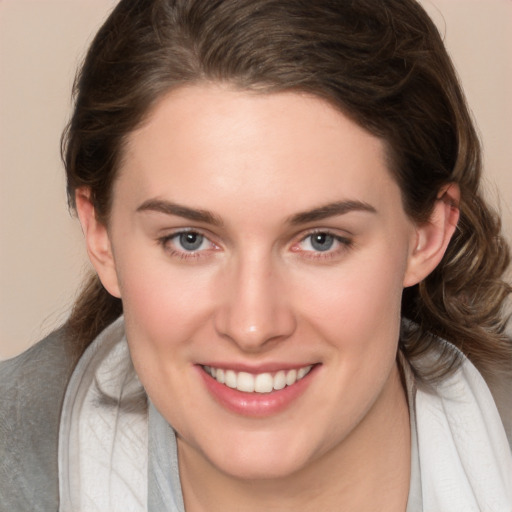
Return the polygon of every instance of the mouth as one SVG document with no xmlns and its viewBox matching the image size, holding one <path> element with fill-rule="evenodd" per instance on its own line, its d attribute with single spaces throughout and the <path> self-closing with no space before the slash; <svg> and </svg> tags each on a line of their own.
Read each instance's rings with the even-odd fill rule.
<svg viewBox="0 0 512 512">
<path fill-rule="evenodd" d="M 309 365 L 292 369 L 285 370 L 281 370 L 274 372 L 266 372 L 254 374 L 243 371 L 238 372 L 230 369 L 219 368 L 203 365 L 201 369 L 219 383 L 229 388 L 245 393 L 268 394 L 274 391 L 280 391 L 287 387 L 292 386 L 309 374 L 314 365 Z"/>
</svg>

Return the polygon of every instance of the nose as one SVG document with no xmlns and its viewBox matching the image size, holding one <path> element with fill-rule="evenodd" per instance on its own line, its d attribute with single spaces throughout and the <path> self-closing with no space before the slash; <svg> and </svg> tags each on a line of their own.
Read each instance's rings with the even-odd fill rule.
<svg viewBox="0 0 512 512">
<path fill-rule="evenodd" d="M 274 342 L 281 341 L 291 336 L 296 328 L 296 319 L 282 277 L 270 261 L 255 257 L 250 260 L 238 261 L 227 269 L 219 286 L 221 299 L 214 318 L 215 329 L 219 335 L 230 340 L 235 343 L 245 352 L 255 352 L 263 350 Z"/>
</svg>

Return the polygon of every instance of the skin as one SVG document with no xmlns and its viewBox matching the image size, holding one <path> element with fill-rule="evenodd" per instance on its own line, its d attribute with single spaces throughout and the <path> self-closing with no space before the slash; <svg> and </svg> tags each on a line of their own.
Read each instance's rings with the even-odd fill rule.
<svg viewBox="0 0 512 512">
<path fill-rule="evenodd" d="M 410 431 L 407 403 L 396 362 L 402 289 L 422 280 L 440 261 L 457 222 L 455 186 L 442 189 L 430 221 L 418 227 L 403 211 L 400 190 L 386 166 L 384 144 L 319 98 L 297 93 L 261 95 L 217 85 L 180 88 L 162 99 L 144 124 L 129 136 L 123 163 L 114 187 L 109 227 L 96 221 L 88 189 L 77 190 L 77 207 L 87 241 L 89 254 L 107 290 L 123 299 L 127 337 L 135 369 L 153 403 L 177 432 L 180 472 L 187 511 L 263 510 L 405 510 L 409 483 Z M 237 413 L 223 406 L 206 388 L 200 364 L 249 369 L 315 364 L 303 392 L 279 411 L 259 417 Z M 178 235 L 186 229 L 204 236 L 198 251 L 186 251 Z M 331 233 L 333 244 L 320 252 L 312 243 L 312 233 Z"/>
</svg>

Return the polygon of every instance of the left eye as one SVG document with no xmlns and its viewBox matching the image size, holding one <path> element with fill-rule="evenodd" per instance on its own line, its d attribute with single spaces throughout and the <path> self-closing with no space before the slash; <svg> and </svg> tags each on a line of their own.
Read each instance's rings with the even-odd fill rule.
<svg viewBox="0 0 512 512">
<path fill-rule="evenodd" d="M 307 237 L 308 243 L 314 250 L 322 252 L 330 250 L 336 242 L 335 238 L 331 235 L 327 233 L 315 233 Z"/>
<path fill-rule="evenodd" d="M 194 232 L 185 232 L 177 234 L 174 238 L 175 243 L 179 244 L 180 248 L 188 252 L 200 250 L 206 248 L 203 246 L 207 245 L 207 239 L 202 235 L 198 233 Z"/>
<path fill-rule="evenodd" d="M 340 237 L 335 236 L 327 232 L 318 232 L 307 235 L 305 238 L 303 238 L 299 244 L 301 250 L 308 251 L 321 252 L 325 252 L 333 250 L 338 248 L 340 244 L 344 244 L 344 240 Z"/>
</svg>

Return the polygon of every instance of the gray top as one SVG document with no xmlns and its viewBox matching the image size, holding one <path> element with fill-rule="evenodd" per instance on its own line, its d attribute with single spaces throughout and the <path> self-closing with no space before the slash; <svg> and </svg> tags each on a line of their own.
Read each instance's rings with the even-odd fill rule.
<svg viewBox="0 0 512 512">
<path fill-rule="evenodd" d="M 65 389 L 76 362 L 72 356 L 62 330 L 52 334 L 42 341 L 17 357 L 0 363 L 0 511 L 7 512 L 39 511 L 43 512 L 56 511 L 58 507 L 57 453 L 60 415 Z"/>
</svg>

